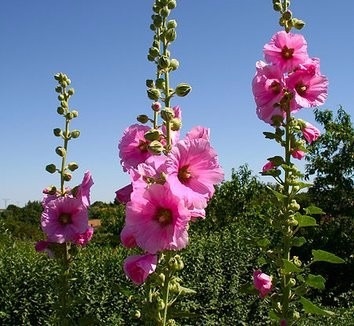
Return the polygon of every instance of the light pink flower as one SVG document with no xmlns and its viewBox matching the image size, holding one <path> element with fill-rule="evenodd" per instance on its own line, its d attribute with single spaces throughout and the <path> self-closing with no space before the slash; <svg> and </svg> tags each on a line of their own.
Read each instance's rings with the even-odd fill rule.
<svg viewBox="0 0 354 326">
<path fill-rule="evenodd" d="M 272 161 L 268 161 L 268 163 L 267 163 L 263 166 L 262 171 L 264 172 L 274 169 L 276 167 L 274 163 Z"/>
<path fill-rule="evenodd" d="M 92 238 L 94 231 L 94 230 L 90 225 L 85 232 L 80 234 L 78 233 L 76 234 L 74 239 L 73 242 L 77 245 L 84 246 L 88 245 L 87 244 Z"/>
<path fill-rule="evenodd" d="M 275 65 L 279 67 L 281 71 L 285 73 L 290 72 L 296 68 L 299 64 L 303 64 L 308 59 L 307 48 L 307 43 L 303 36 L 299 34 L 295 34 L 287 33 L 284 31 L 280 31 L 275 34 L 272 38 L 270 42 L 264 46 L 264 53 L 266 61 Z"/>
<path fill-rule="evenodd" d="M 304 137 L 310 145 L 313 141 L 317 140 L 320 135 L 320 131 L 314 126 L 308 122 L 306 122 L 306 124 L 305 128 L 302 129 L 302 132 Z"/>
<path fill-rule="evenodd" d="M 183 248 L 187 245 L 188 239 L 187 226 L 190 219 L 191 215 L 185 204 L 183 199 L 173 194 L 170 189 L 169 185 L 166 181 L 165 185 L 155 184 L 151 185 L 147 190 L 135 190 L 136 194 L 132 196 L 132 200 L 126 205 L 126 226 L 131 235 L 135 238 L 137 245 L 147 252 L 154 254 L 159 251 L 164 250 L 178 250 Z"/>
<path fill-rule="evenodd" d="M 77 193 L 75 197 L 81 200 L 81 201 L 85 207 L 89 207 L 90 205 L 90 189 L 91 187 L 94 183 L 90 171 L 86 171 L 84 175 L 83 179 L 81 183 L 78 187 Z"/>
<path fill-rule="evenodd" d="M 133 190 L 133 187 L 131 183 L 130 184 L 123 187 L 116 191 L 116 200 L 120 203 L 125 205 L 126 204 L 130 201 L 130 197 Z"/>
<path fill-rule="evenodd" d="M 200 126 L 195 126 L 197 127 L 193 127 L 186 135 L 186 139 L 187 137 L 189 140 L 201 138 L 209 141 L 210 139 L 210 130 L 211 129 Z"/>
<path fill-rule="evenodd" d="M 259 119 L 264 121 L 265 122 L 270 124 L 273 125 L 273 121 L 274 122 L 272 118 L 278 116 L 282 118 L 286 116 L 285 110 L 284 112 L 280 107 L 278 103 L 274 103 L 270 102 L 263 106 L 257 107 L 256 112 Z"/>
<path fill-rule="evenodd" d="M 125 273 L 136 285 L 140 285 L 145 282 L 148 276 L 154 272 L 156 268 L 157 262 L 157 255 L 145 254 L 147 255 L 142 255 L 130 256 L 126 258 L 124 262 L 123 267 Z"/>
<path fill-rule="evenodd" d="M 219 165 L 217 155 L 215 151 L 207 140 L 201 138 L 189 140 L 187 139 L 181 141 L 176 144 L 168 156 L 166 162 L 168 178 L 172 191 L 182 198 L 184 197 L 187 203 L 188 208 L 193 209 L 204 209 L 215 190 L 214 186 L 222 181 L 224 177 L 223 171 Z"/>
<path fill-rule="evenodd" d="M 290 74 L 286 80 L 286 83 L 289 90 L 293 91 L 295 96 L 294 99 L 298 106 L 306 108 L 323 105 L 327 97 L 328 85 L 328 81 L 326 77 L 322 75 L 316 74 L 316 68 L 310 65 L 309 69 L 301 68 Z"/>
<path fill-rule="evenodd" d="M 47 234 L 49 242 L 62 243 L 72 241 L 74 240 L 77 233 L 82 233 L 86 231 L 88 223 L 88 213 L 87 208 L 83 205 L 81 201 L 75 198 L 67 197 L 59 197 L 48 202 L 41 216 L 41 222 L 42 230 Z"/>
<path fill-rule="evenodd" d="M 130 126 L 124 131 L 123 136 L 119 143 L 118 147 L 119 151 L 119 155 L 121 159 L 121 164 L 124 171 L 128 171 L 132 168 L 136 168 L 138 164 L 145 162 L 146 159 L 152 155 L 148 150 L 148 146 L 149 142 L 143 137 L 145 133 L 151 129 L 147 126 L 139 125 L 140 124 L 135 124 Z"/>
<path fill-rule="evenodd" d="M 262 273 L 260 270 L 256 270 L 253 274 L 253 279 L 254 287 L 259 291 L 259 295 L 262 299 L 266 297 L 271 290 L 272 286 L 272 277 L 267 275 L 267 274 Z"/>
<path fill-rule="evenodd" d="M 296 150 L 292 150 L 291 154 L 293 158 L 299 159 L 300 160 L 305 156 L 305 152 L 298 149 L 294 149 Z"/>
<path fill-rule="evenodd" d="M 126 226 L 125 225 L 120 234 L 121 243 L 127 248 L 135 248 L 137 245 L 136 241 L 133 235 L 132 230 L 134 230 L 134 227 L 133 229 L 129 227 Z"/>
</svg>

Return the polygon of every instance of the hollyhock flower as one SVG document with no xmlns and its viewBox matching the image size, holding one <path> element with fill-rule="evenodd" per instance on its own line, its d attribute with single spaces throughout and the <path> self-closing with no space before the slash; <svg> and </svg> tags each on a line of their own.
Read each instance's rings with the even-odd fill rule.
<svg viewBox="0 0 354 326">
<path fill-rule="evenodd" d="M 210 130 L 211 129 L 200 126 L 195 126 L 197 127 L 193 127 L 186 135 L 186 138 L 190 140 L 194 139 L 198 139 L 201 138 L 209 141 L 210 139 Z"/>
<path fill-rule="evenodd" d="M 303 36 L 299 34 L 286 33 L 285 31 L 280 31 L 275 34 L 272 38 L 270 42 L 264 46 L 264 53 L 266 61 L 275 65 L 279 67 L 281 71 L 285 73 L 290 72 L 300 64 L 304 63 L 308 59 L 307 48 L 307 43 Z"/>
<path fill-rule="evenodd" d="M 50 250 L 48 246 L 49 246 L 50 242 L 43 240 L 39 241 L 35 244 L 35 250 L 38 252 L 42 252 L 42 251 L 46 252 L 49 258 L 54 258 L 54 254 L 52 250 Z"/>
<path fill-rule="evenodd" d="M 132 196 L 132 200 L 126 205 L 126 226 L 131 234 L 135 239 L 138 246 L 144 250 L 152 254 L 162 250 L 178 250 L 183 248 L 187 245 L 188 239 L 187 226 L 190 219 L 191 215 L 182 198 L 175 195 L 171 192 L 169 184 L 166 182 L 164 185 L 154 184 L 145 190 L 142 189 L 134 191 L 135 195 Z"/>
<path fill-rule="evenodd" d="M 305 152 L 298 149 L 296 149 L 291 152 L 292 157 L 300 160 L 305 156 Z"/>
<path fill-rule="evenodd" d="M 259 291 L 259 295 L 262 299 L 266 297 L 271 290 L 272 286 L 272 277 L 267 275 L 267 274 L 262 273 L 260 270 L 256 270 L 253 274 L 253 279 L 254 287 Z"/>
<path fill-rule="evenodd" d="M 223 180 L 224 174 L 218 162 L 217 154 L 208 141 L 202 138 L 189 140 L 187 139 L 181 141 L 176 144 L 168 156 L 166 163 L 168 177 L 171 184 L 171 189 L 180 197 L 184 197 L 187 203 L 188 208 L 193 209 L 193 208 L 202 209 L 206 207 L 207 203 L 215 191 L 214 186 Z"/>
<path fill-rule="evenodd" d="M 48 241 L 58 243 L 62 243 L 71 241 L 75 239 L 76 234 L 80 234 L 86 231 L 88 223 L 88 213 L 87 208 L 83 205 L 81 201 L 75 198 L 67 197 L 59 197 L 47 203 L 41 217 L 41 222 L 42 230 L 48 235 Z"/>
<path fill-rule="evenodd" d="M 320 131 L 314 126 L 308 122 L 306 122 L 306 126 L 302 129 L 302 132 L 304 137 L 310 145 L 313 141 L 317 140 L 320 135 Z"/>
<path fill-rule="evenodd" d="M 296 103 L 301 107 L 307 108 L 322 105 L 325 101 L 327 97 L 328 85 L 328 81 L 325 76 L 314 73 L 314 68 L 312 69 L 299 69 L 289 75 L 286 81 L 287 87 L 294 92 L 294 98 Z"/>
<path fill-rule="evenodd" d="M 76 196 L 75 197 L 81 200 L 81 201 L 85 207 L 89 207 L 90 205 L 90 189 L 91 187 L 94 183 L 90 171 L 86 171 L 84 175 L 83 179 L 81 183 L 78 187 Z"/>
<path fill-rule="evenodd" d="M 151 129 L 147 126 L 139 125 L 140 124 L 135 124 L 130 126 L 124 131 L 123 136 L 118 145 L 119 153 L 121 160 L 122 167 L 125 172 L 132 168 L 134 168 L 140 163 L 145 162 L 146 159 L 152 155 L 148 150 L 148 146 L 149 142 L 143 137 L 145 133 Z"/>
<path fill-rule="evenodd" d="M 157 262 L 157 255 L 145 254 L 147 255 L 140 255 L 130 256 L 125 259 L 123 266 L 124 271 L 127 277 L 129 277 L 136 285 L 140 285 L 145 282 L 148 276 L 154 272 L 156 268 Z"/>
<path fill-rule="evenodd" d="M 116 200 L 122 204 L 126 204 L 130 201 L 130 197 L 133 190 L 133 187 L 131 182 L 130 184 L 123 187 L 116 191 Z"/>
<path fill-rule="evenodd" d="M 80 234 L 79 233 L 75 235 L 73 242 L 78 245 L 83 246 L 87 245 L 87 244 L 92 238 L 94 231 L 94 230 L 90 225 L 85 232 Z"/>
<path fill-rule="evenodd" d="M 137 246 L 136 241 L 134 237 L 132 232 L 132 228 L 130 228 L 126 226 L 125 225 L 120 234 L 121 243 L 127 248 L 133 248 Z"/>
<path fill-rule="evenodd" d="M 267 163 L 263 166 L 262 171 L 265 172 L 273 169 L 277 166 L 271 161 L 267 161 L 269 162 Z"/>
<path fill-rule="evenodd" d="M 257 115 L 259 119 L 264 121 L 265 122 L 270 124 L 273 125 L 274 121 L 273 122 L 273 117 L 279 116 L 281 121 L 284 117 L 285 119 L 286 113 L 280 107 L 278 103 L 273 103 L 271 102 L 261 107 L 257 107 L 256 112 Z"/>
</svg>

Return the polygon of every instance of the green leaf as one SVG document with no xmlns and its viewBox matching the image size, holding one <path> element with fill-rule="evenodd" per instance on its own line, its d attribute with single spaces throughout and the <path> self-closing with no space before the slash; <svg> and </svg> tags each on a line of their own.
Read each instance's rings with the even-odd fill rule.
<svg viewBox="0 0 354 326">
<path fill-rule="evenodd" d="M 268 132 L 263 132 L 263 134 L 264 134 L 266 139 L 275 139 L 277 137 L 274 133 Z"/>
<path fill-rule="evenodd" d="M 311 187 L 312 186 L 314 185 L 312 183 L 298 182 L 297 185 L 300 189 L 299 190 Z"/>
<path fill-rule="evenodd" d="M 317 275 L 309 274 L 308 277 L 305 282 L 310 286 L 314 288 L 319 289 L 321 290 L 325 288 L 325 281 L 326 281 L 321 275 Z"/>
<path fill-rule="evenodd" d="M 316 206 L 312 205 L 306 208 L 304 208 L 305 213 L 308 214 L 312 215 L 317 214 L 325 214 L 325 212 L 320 208 Z"/>
<path fill-rule="evenodd" d="M 294 237 L 291 241 L 292 246 L 296 247 L 300 247 L 304 244 L 306 243 L 306 239 L 303 237 Z"/>
<path fill-rule="evenodd" d="M 262 266 L 266 264 L 267 264 L 267 262 L 265 258 L 263 257 L 259 257 L 257 260 L 257 264 L 258 266 Z"/>
<path fill-rule="evenodd" d="M 187 294 L 194 294 L 198 293 L 194 290 L 184 287 L 181 286 L 180 288 L 180 292 L 182 295 Z"/>
<path fill-rule="evenodd" d="M 276 197 L 279 202 L 284 202 L 287 198 L 288 197 L 284 195 L 273 189 L 269 187 L 267 187 Z"/>
<path fill-rule="evenodd" d="M 294 217 L 295 219 L 298 223 L 298 227 L 304 227 L 317 226 L 317 224 L 316 219 L 312 217 L 307 215 L 303 215 L 297 212 Z"/>
<path fill-rule="evenodd" d="M 303 271 L 302 270 L 292 262 L 286 259 L 283 259 L 284 269 L 286 273 L 299 272 Z"/>
<path fill-rule="evenodd" d="M 252 294 L 257 295 L 258 293 L 258 292 L 255 288 L 253 284 L 247 283 L 240 286 L 239 290 L 241 293 Z"/>
<path fill-rule="evenodd" d="M 343 259 L 329 252 L 322 250 L 312 250 L 312 254 L 314 259 L 313 261 L 315 262 L 318 261 L 322 261 L 336 264 L 340 264 L 345 262 Z"/>
<path fill-rule="evenodd" d="M 267 159 L 267 160 L 273 162 L 276 166 L 280 166 L 281 164 L 285 163 L 283 158 L 280 156 L 276 156 L 268 158 Z"/>
<path fill-rule="evenodd" d="M 268 239 L 265 238 L 257 240 L 257 245 L 262 248 L 267 248 L 270 244 L 271 243 Z"/>
<path fill-rule="evenodd" d="M 280 318 L 276 311 L 272 310 L 270 310 L 269 313 L 269 318 L 272 320 L 279 321 L 280 319 Z"/>
<path fill-rule="evenodd" d="M 302 305 L 304 310 L 306 313 L 322 315 L 327 316 L 332 316 L 336 315 L 332 312 L 327 310 L 325 310 L 319 307 L 303 297 L 301 297 L 300 300 L 299 300 Z"/>
</svg>

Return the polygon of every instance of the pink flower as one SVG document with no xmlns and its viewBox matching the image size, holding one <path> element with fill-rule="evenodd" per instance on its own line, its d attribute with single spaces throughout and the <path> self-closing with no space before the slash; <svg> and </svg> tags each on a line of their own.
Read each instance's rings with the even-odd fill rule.
<svg viewBox="0 0 354 326">
<path fill-rule="evenodd" d="M 298 69 L 294 72 L 289 75 L 286 81 L 287 87 L 294 92 L 295 97 L 294 98 L 298 106 L 306 108 L 322 105 L 325 101 L 327 97 L 328 85 L 328 81 L 326 77 L 322 75 L 316 74 L 316 68 L 312 65 L 307 65 L 308 69 L 302 68 Z"/>
<path fill-rule="evenodd" d="M 140 125 L 138 124 L 134 124 L 125 129 L 123 136 L 119 143 L 118 147 L 119 151 L 119 155 L 121 159 L 121 163 L 124 171 L 128 171 L 132 168 L 136 168 L 139 163 L 143 163 L 146 159 L 152 155 L 148 150 L 148 146 L 149 142 L 143 137 L 145 133 L 151 129 L 147 126 Z"/>
<path fill-rule="evenodd" d="M 253 279 L 254 287 L 259 291 L 259 295 L 262 299 L 266 297 L 271 290 L 272 286 L 272 277 L 267 275 L 267 274 L 262 273 L 260 270 L 256 270 L 253 274 Z"/>
<path fill-rule="evenodd" d="M 90 171 L 86 171 L 84 175 L 84 177 L 81 184 L 78 187 L 77 193 L 75 197 L 81 200 L 81 201 L 85 207 L 89 207 L 90 205 L 90 189 L 93 184 L 94 184 Z"/>
<path fill-rule="evenodd" d="M 223 171 L 219 165 L 217 155 L 215 151 L 207 140 L 201 138 L 189 140 L 187 139 L 181 141 L 176 144 L 168 156 L 166 162 L 168 178 L 172 191 L 182 198 L 184 197 L 187 203 L 188 208 L 193 209 L 204 209 L 215 190 L 214 186 L 222 181 L 224 177 Z"/>
<path fill-rule="evenodd" d="M 80 234 L 79 233 L 75 235 L 75 237 L 73 240 L 73 242 L 77 245 L 83 246 L 87 245 L 87 244 L 92 238 L 94 231 L 94 230 L 90 225 L 85 232 Z"/>
<path fill-rule="evenodd" d="M 305 152 L 298 149 L 294 149 L 296 150 L 292 150 L 291 154 L 293 158 L 299 159 L 300 160 L 305 156 Z"/>
<path fill-rule="evenodd" d="M 125 273 L 136 285 L 140 285 L 145 282 L 148 276 L 154 272 L 156 268 L 157 262 L 157 255 L 145 254 L 147 255 L 140 255 L 130 256 L 125 259 L 123 267 Z"/>
<path fill-rule="evenodd" d="M 279 325 L 282 326 L 287 326 L 287 324 L 286 320 L 283 319 L 281 320 Z"/>
<path fill-rule="evenodd" d="M 82 233 L 86 231 L 88 223 L 88 213 L 87 208 L 83 205 L 81 201 L 75 198 L 67 197 L 59 197 L 48 202 L 41 216 L 41 222 L 42 230 L 47 234 L 49 242 L 62 243 L 72 241 L 75 239 L 77 233 Z"/>
<path fill-rule="evenodd" d="M 264 172 L 274 169 L 276 167 L 274 163 L 272 161 L 268 161 L 268 163 L 267 163 L 263 166 L 262 171 Z"/>
<path fill-rule="evenodd" d="M 116 194 L 116 200 L 122 204 L 127 204 L 130 200 L 130 196 L 133 190 L 133 187 L 131 183 L 130 184 L 125 186 L 121 188 L 115 192 Z"/>
<path fill-rule="evenodd" d="M 124 247 L 129 248 L 134 248 L 138 245 L 137 244 L 132 232 L 132 228 L 126 226 L 125 225 L 120 234 L 121 243 L 122 243 Z"/>
<path fill-rule="evenodd" d="M 314 141 L 317 140 L 320 135 L 320 131 L 314 126 L 311 124 L 307 122 L 306 121 L 306 126 L 302 130 L 304 138 L 306 139 L 309 144 L 310 144 Z"/>
<path fill-rule="evenodd" d="M 275 34 L 272 38 L 270 42 L 264 46 L 264 53 L 266 61 L 275 65 L 279 67 L 281 71 L 285 73 L 290 72 L 296 68 L 300 64 L 304 63 L 308 58 L 307 49 L 307 45 L 306 41 L 303 36 L 299 34 L 295 34 L 287 33 L 284 31 L 280 31 Z"/>
<path fill-rule="evenodd" d="M 49 249 L 49 246 L 50 242 L 42 240 L 40 241 L 38 241 L 35 245 L 35 250 L 38 252 L 42 252 L 42 251 L 46 252 L 49 258 L 54 258 L 55 256 L 52 250 Z"/>
<path fill-rule="evenodd" d="M 269 102 L 269 103 L 263 106 L 259 107 L 257 107 L 256 112 L 259 119 L 263 121 L 272 125 L 274 124 L 273 118 L 278 117 L 280 117 L 281 122 L 282 120 L 286 114 L 280 107 L 278 103 L 273 103 Z"/>
<path fill-rule="evenodd" d="M 197 127 L 193 127 L 186 135 L 186 138 L 190 140 L 194 139 L 198 139 L 201 138 L 209 141 L 210 139 L 210 130 L 211 129 L 200 126 L 195 126 Z"/>
<path fill-rule="evenodd" d="M 188 239 L 187 226 L 190 219 L 191 215 L 184 202 L 183 199 L 173 194 L 170 189 L 169 185 L 166 181 L 165 185 L 155 184 L 151 185 L 148 189 L 144 190 L 140 189 L 133 192 L 132 200 L 126 205 L 126 227 L 129 227 L 128 232 L 135 238 L 137 245 L 147 252 L 154 254 L 159 251 L 164 250 L 178 250 L 183 248 L 187 245 Z"/>
</svg>

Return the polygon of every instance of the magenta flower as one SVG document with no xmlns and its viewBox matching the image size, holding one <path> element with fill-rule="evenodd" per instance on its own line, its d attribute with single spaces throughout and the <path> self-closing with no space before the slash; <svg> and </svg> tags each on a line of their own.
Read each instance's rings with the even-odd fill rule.
<svg viewBox="0 0 354 326">
<path fill-rule="evenodd" d="M 133 192 L 132 200 L 126 205 L 126 227 L 128 227 L 128 231 L 135 239 L 138 246 L 149 253 L 154 254 L 159 251 L 166 250 L 178 250 L 184 248 L 188 242 L 187 226 L 190 219 L 191 215 L 185 204 L 184 200 L 171 192 L 169 184 L 166 182 L 164 185 L 156 184 L 151 185 L 147 190 L 137 190 Z"/>
<path fill-rule="evenodd" d="M 284 31 L 280 31 L 275 34 L 272 38 L 270 42 L 264 46 L 264 53 L 266 61 L 275 65 L 279 67 L 281 71 L 285 73 L 290 72 L 296 68 L 299 64 L 303 64 L 308 58 L 307 49 L 307 45 L 306 41 L 303 36 L 299 34 L 295 34 L 287 33 Z"/>
<path fill-rule="evenodd" d="M 123 187 L 116 191 L 116 200 L 120 203 L 125 205 L 126 204 L 130 201 L 130 197 L 133 190 L 133 187 L 131 183 L 130 184 Z"/>
<path fill-rule="evenodd" d="M 50 242 L 43 240 L 39 241 L 35 244 L 35 250 L 38 252 L 46 252 L 49 258 L 54 258 L 55 256 L 52 250 L 49 249 L 49 246 Z"/>
<path fill-rule="evenodd" d="M 262 299 L 266 297 L 271 290 L 272 286 L 272 277 L 267 275 L 267 274 L 262 273 L 260 270 L 256 270 L 253 274 L 253 279 L 254 287 L 259 291 L 259 295 Z"/>
<path fill-rule="evenodd" d="M 93 184 L 94 184 L 90 171 L 86 171 L 84 175 L 83 179 L 81 183 L 78 187 L 77 193 L 75 197 L 81 200 L 81 201 L 85 207 L 89 207 L 90 205 L 90 189 Z"/>
<path fill-rule="evenodd" d="M 94 231 L 94 229 L 90 226 L 89 226 L 84 233 L 79 234 L 79 233 L 75 235 L 75 237 L 73 240 L 73 242 L 77 245 L 82 246 L 86 246 L 87 244 L 92 238 Z"/>
<path fill-rule="evenodd" d="M 193 127 L 186 135 L 186 138 L 190 140 L 194 139 L 198 139 L 201 138 L 209 141 L 210 139 L 210 130 L 211 129 L 200 126 L 195 126 L 197 127 Z"/>
<path fill-rule="evenodd" d="M 224 177 L 223 171 L 219 165 L 217 155 L 215 151 L 207 140 L 201 138 L 189 140 L 187 139 L 181 141 L 176 144 L 168 156 L 166 163 L 168 176 L 172 191 L 182 198 L 184 197 L 187 203 L 188 209 L 204 209 L 215 190 L 214 186 L 222 181 Z"/>
<path fill-rule="evenodd" d="M 129 227 L 126 226 L 125 225 L 120 234 L 121 243 L 122 243 L 124 247 L 129 248 L 135 248 L 137 245 L 136 241 L 133 234 L 132 230 L 134 230 L 134 227 L 133 229 Z"/>
<path fill-rule="evenodd" d="M 293 150 L 292 150 L 291 154 L 293 158 L 299 159 L 300 160 L 305 156 L 305 152 L 301 150 L 297 149 Z"/>
<path fill-rule="evenodd" d="M 78 233 L 80 234 L 86 231 L 88 223 L 88 213 L 87 208 L 83 205 L 81 201 L 75 198 L 67 197 L 59 197 L 48 202 L 41 216 L 41 222 L 42 230 L 47 234 L 49 242 L 61 243 L 73 241 Z"/>
<path fill-rule="evenodd" d="M 271 161 L 267 161 L 269 162 L 265 164 L 262 169 L 263 172 L 266 172 L 275 168 L 277 166 Z"/>
<path fill-rule="evenodd" d="M 287 326 L 287 324 L 286 320 L 283 319 L 281 320 L 279 325 L 282 326 Z"/>
<path fill-rule="evenodd" d="M 302 129 L 302 132 L 304 137 L 310 145 L 313 141 L 317 140 L 320 135 L 320 131 L 314 126 L 308 122 L 306 122 L 306 124 L 305 128 Z"/>
<path fill-rule="evenodd" d="M 148 150 L 148 146 L 149 142 L 143 137 L 145 133 L 151 129 L 147 126 L 139 125 L 140 124 L 135 124 L 130 126 L 124 131 L 123 136 L 119 143 L 118 147 L 119 151 L 119 155 L 121 159 L 121 164 L 124 171 L 128 171 L 132 168 L 136 168 L 139 163 L 143 163 L 146 159 L 152 155 Z"/>
<path fill-rule="evenodd" d="M 157 262 L 157 255 L 145 254 L 147 255 L 140 255 L 130 256 L 125 259 L 123 266 L 124 271 L 127 277 L 129 277 L 136 285 L 140 285 L 145 282 L 148 276 L 154 272 L 156 268 Z"/>
</svg>

